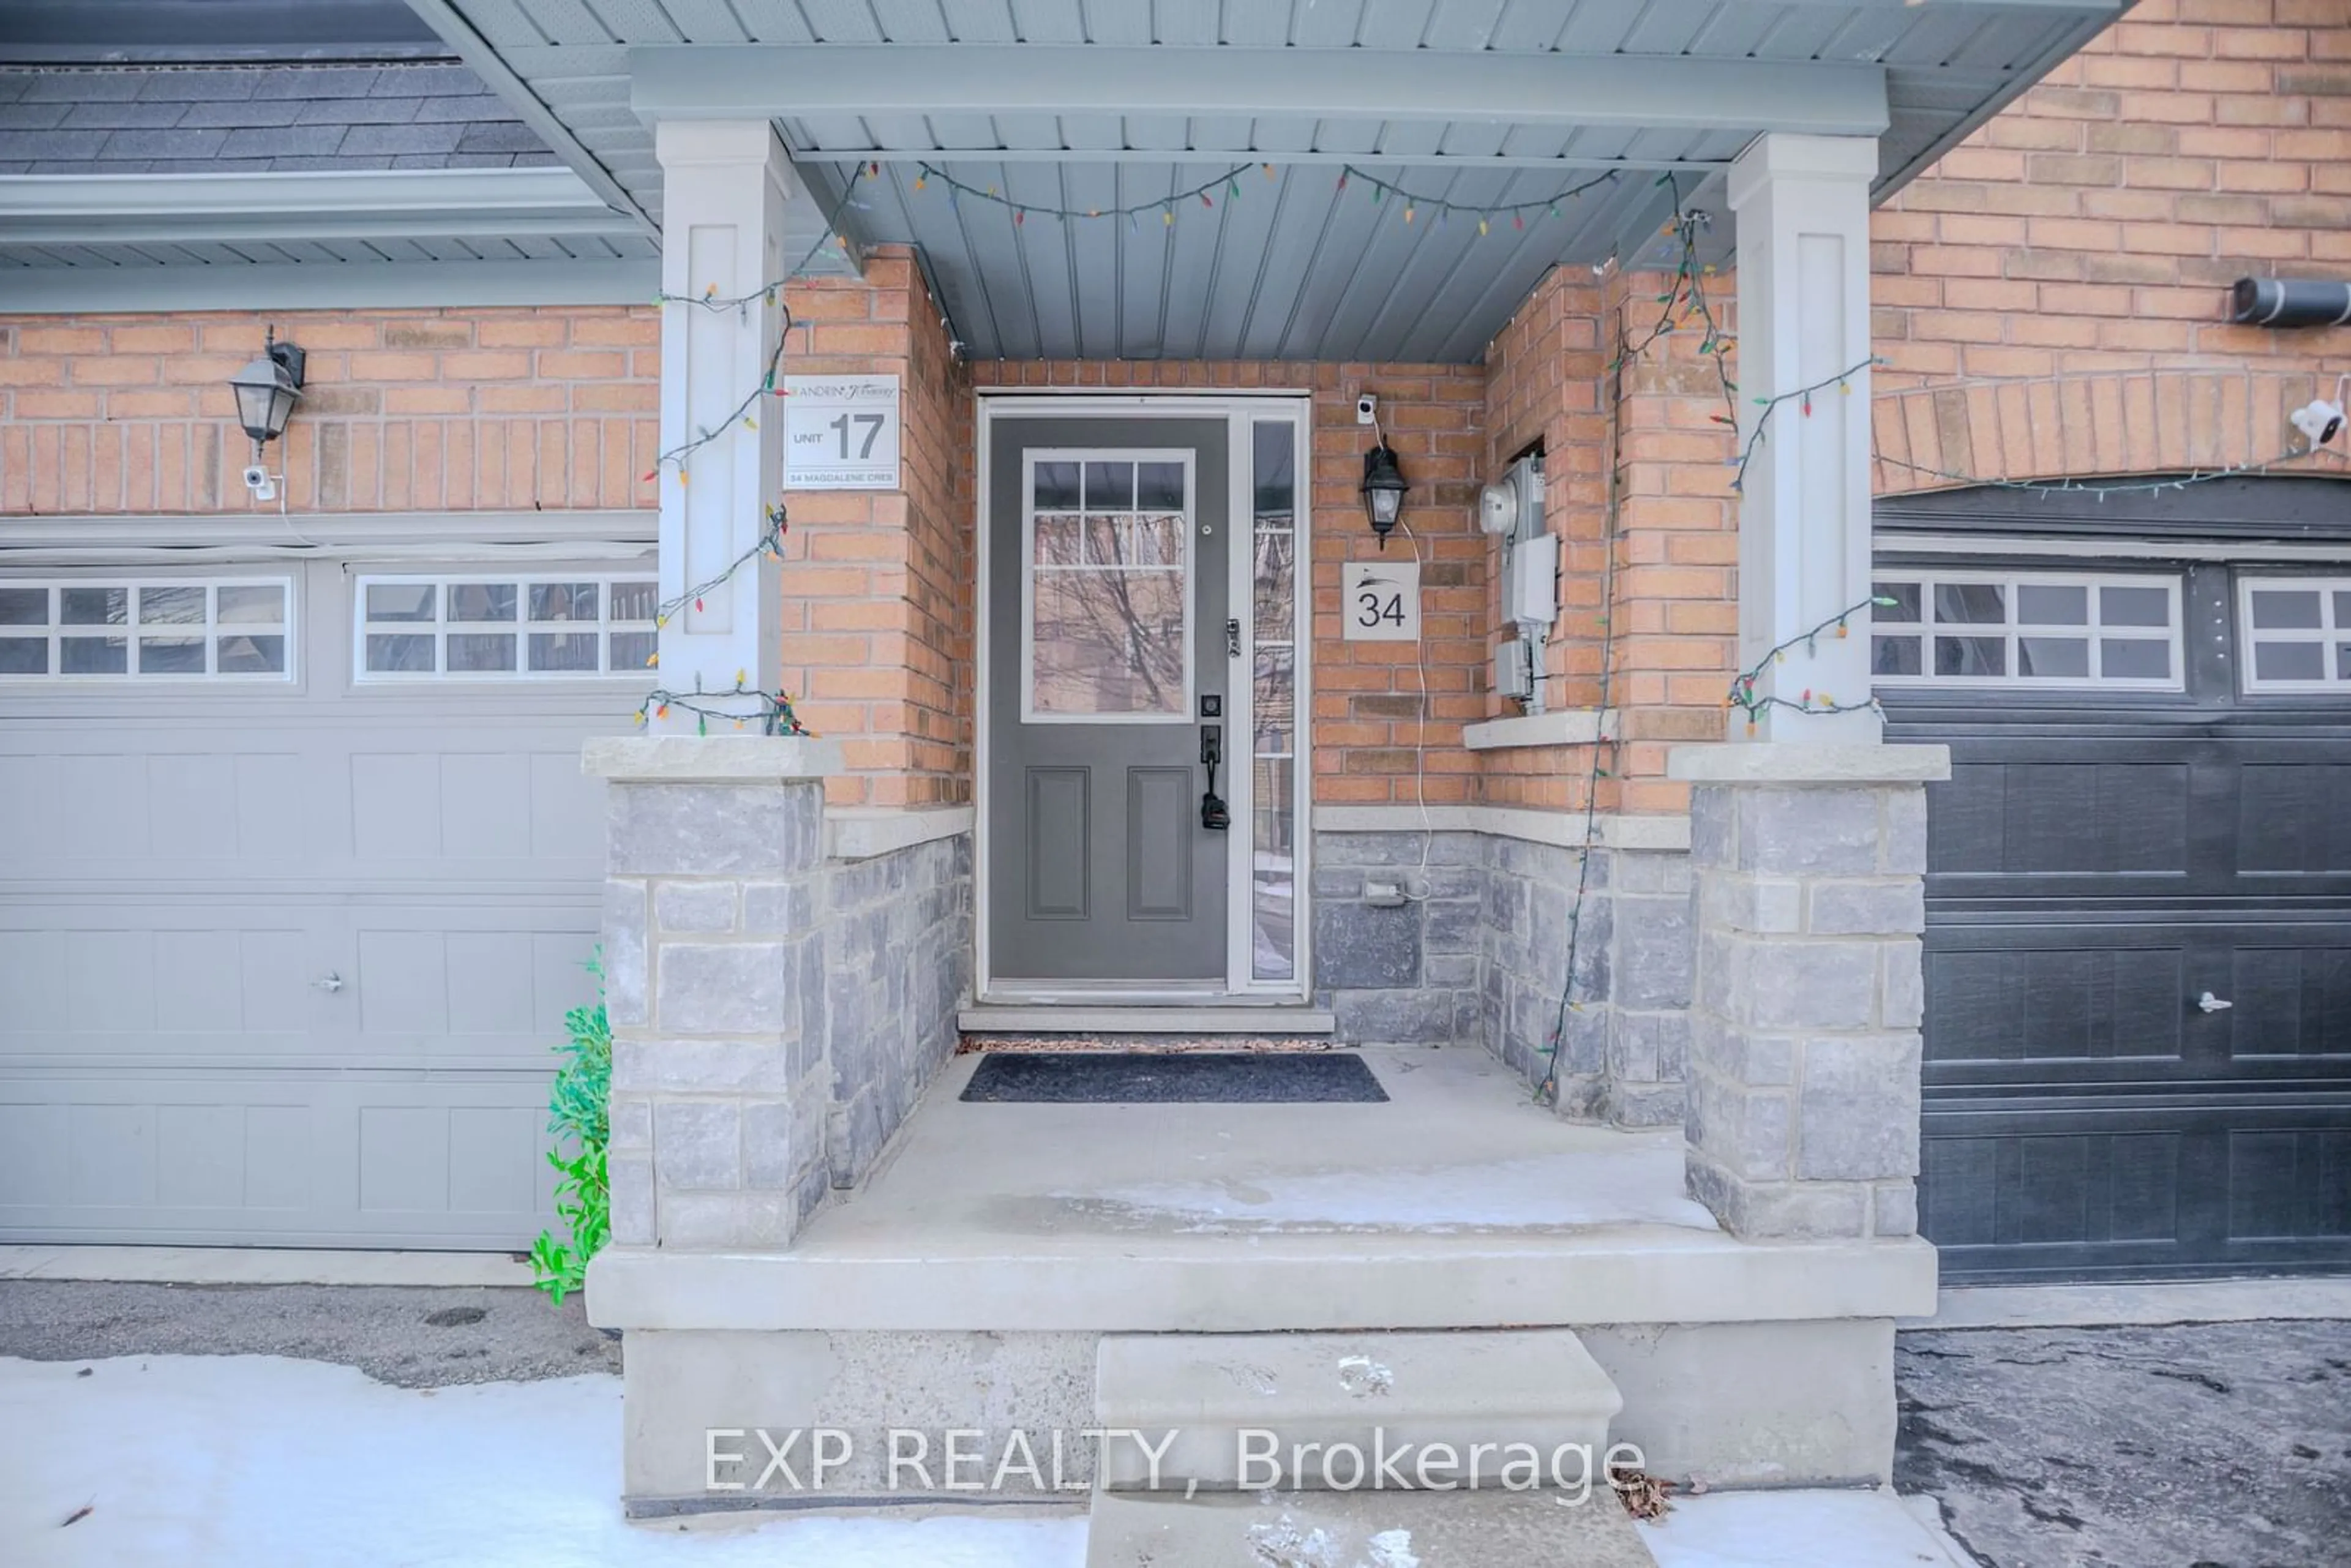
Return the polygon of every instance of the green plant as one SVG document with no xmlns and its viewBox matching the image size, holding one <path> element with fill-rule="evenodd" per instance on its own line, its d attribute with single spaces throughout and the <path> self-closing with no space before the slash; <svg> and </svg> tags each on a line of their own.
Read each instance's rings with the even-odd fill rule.
<svg viewBox="0 0 2351 1568">
<path fill-rule="evenodd" d="M 601 959 L 591 959 L 586 967 L 599 981 L 599 1001 L 570 1009 L 564 1018 L 570 1040 L 556 1049 L 569 1059 L 557 1073 L 550 1097 L 549 1132 L 556 1139 L 546 1158 L 559 1176 L 554 1203 L 569 1241 L 558 1241 L 552 1232 L 543 1230 L 530 1249 L 537 1284 L 557 1304 L 583 1285 L 589 1262 L 608 1239 L 610 1219 L 607 1156 L 611 1046 L 608 1015 L 602 1000 Z"/>
</svg>

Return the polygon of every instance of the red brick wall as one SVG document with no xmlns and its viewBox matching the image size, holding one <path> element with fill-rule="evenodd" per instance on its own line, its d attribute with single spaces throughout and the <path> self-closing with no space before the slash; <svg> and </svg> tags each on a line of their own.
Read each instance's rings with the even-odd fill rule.
<svg viewBox="0 0 2351 1568">
<path fill-rule="evenodd" d="M 2253 461 L 2283 451 L 2294 437 L 2283 416 L 2351 369 L 2351 329 L 2280 331 L 2226 324 L 2227 286 L 2240 276 L 2351 277 L 2351 0 L 2141 0 L 2126 16 L 1896 197 L 1873 219 L 1874 336 L 1886 360 L 1877 407 L 1881 494 L 1958 483 L 1917 469 L 2008 478 L 2131 473 Z"/>
<path fill-rule="evenodd" d="M 650 306 L 0 318 L 0 513 L 239 513 L 255 507 L 238 476 L 251 457 L 225 380 L 260 351 L 267 326 L 308 350 L 304 398 L 284 440 L 269 446 L 269 463 L 286 473 L 285 501 L 291 511 L 453 510 L 652 507 L 654 491 L 642 480 L 654 452 L 659 324 Z"/>
<path fill-rule="evenodd" d="M 935 305 L 908 251 L 892 246 L 870 252 L 864 280 L 815 281 L 787 293 L 796 325 L 786 364 L 789 374 L 865 372 L 903 378 L 902 489 L 892 492 L 822 492 L 786 496 L 791 523 L 783 577 L 785 682 L 810 727 L 844 742 L 849 776 L 830 781 L 833 805 L 914 806 L 967 802 L 971 798 L 974 552 L 972 486 L 973 402 L 968 374 L 954 357 Z"/>
<path fill-rule="evenodd" d="M 1313 392 L 1312 555 L 1314 800 L 1349 803 L 1463 803 L 1476 799 L 1476 759 L 1459 745 L 1463 724 L 1486 716 L 1487 546 L 1476 530 L 1475 504 L 1486 451 L 1484 373 L 1477 366 L 1266 362 L 1001 361 L 974 367 L 975 384 L 1007 388 L 1092 387 L 1216 392 L 1237 388 L 1289 388 Z M 1371 433 L 1354 423 L 1354 399 L 1360 390 L 1377 393 L 1383 427 L 1412 486 L 1405 514 L 1418 539 L 1423 566 L 1423 643 L 1345 643 L 1340 620 L 1340 583 L 1346 560 L 1379 557 L 1357 493 Z M 1404 540 L 1401 533 L 1388 546 L 1391 559 Z"/>
<path fill-rule="evenodd" d="M 1666 752 L 1674 742 L 1720 738 L 1723 698 L 1736 657 L 1736 514 L 1725 460 L 1734 449 L 1715 365 L 1697 351 L 1703 336 L 1694 320 L 1653 340 L 1624 366 L 1621 402 L 1610 369 L 1620 341 L 1650 339 L 1670 277 L 1635 273 L 1597 281 L 1579 271 L 1559 270 L 1541 283 L 1489 349 L 1489 475 L 1498 476 L 1510 459 L 1537 438 L 1544 441 L 1548 519 L 1562 539 L 1562 614 L 1546 650 L 1550 708 L 1592 708 L 1601 704 L 1603 657 L 1610 664 L 1607 700 L 1618 713 L 1622 747 L 1604 748 L 1597 804 L 1602 810 L 1673 812 L 1687 810 L 1687 788 L 1664 779 Z M 1481 799 L 1495 805 L 1582 810 L 1594 779 L 1590 747 L 1512 747 L 1482 753 Z M 1613 604 L 1603 605 L 1610 462 L 1621 461 Z M 1734 287 L 1727 275 L 1703 280 L 1718 319 L 1729 322 Z"/>
</svg>

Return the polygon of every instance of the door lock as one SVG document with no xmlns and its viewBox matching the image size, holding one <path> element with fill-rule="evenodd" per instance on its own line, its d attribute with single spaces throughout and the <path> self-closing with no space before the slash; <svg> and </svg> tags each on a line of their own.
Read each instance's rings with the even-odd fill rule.
<svg viewBox="0 0 2351 1568">
<path fill-rule="evenodd" d="M 343 988 L 344 983 L 339 974 L 333 971 L 329 971 L 320 977 L 310 982 L 315 988 L 330 994 L 337 993 Z"/>
<path fill-rule="evenodd" d="M 1221 760 L 1221 725 L 1202 725 L 1200 728 L 1200 760 L 1207 771 L 1207 784 L 1200 804 L 1200 820 L 1204 831 L 1223 831 L 1229 828 L 1229 812 L 1227 804 L 1217 793 L 1217 769 Z"/>
<path fill-rule="evenodd" d="M 2213 992 L 2208 989 L 2199 996 L 2196 1004 L 2200 1010 L 2208 1014 L 2214 1013 L 2232 1008 L 2233 1003 L 2230 1000 L 2218 998 Z"/>
</svg>

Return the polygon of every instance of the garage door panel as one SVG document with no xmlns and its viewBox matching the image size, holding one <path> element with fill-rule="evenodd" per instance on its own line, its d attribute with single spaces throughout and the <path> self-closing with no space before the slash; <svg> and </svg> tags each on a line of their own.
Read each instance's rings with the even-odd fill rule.
<svg viewBox="0 0 2351 1568">
<path fill-rule="evenodd" d="M 2303 1128 L 2232 1132 L 2229 1144 L 2231 1236 L 2249 1239 L 2272 1240 L 2308 1237 L 2351 1238 L 2351 1128 Z"/>
<path fill-rule="evenodd" d="M 2170 1132 L 2136 1134 L 2053 1134 L 2036 1137 L 1956 1136 L 1938 1139 L 1922 1150 L 1921 1204 L 1943 1247 L 2174 1242 L 2178 1238 L 2180 1138 Z"/>
<path fill-rule="evenodd" d="M 308 977 L 321 972 L 322 949 L 314 931 L 243 925 L 236 918 L 283 919 L 278 911 L 180 910 L 183 924 L 155 928 L 156 910 L 132 904 L 109 909 L 77 908 L 60 913 L 63 929 L 0 931 L 0 980 L 9 1002 L 0 1013 L 0 1060 L 162 1059 L 184 1053 L 299 1054 L 314 1050 L 331 1026 Z"/>
<path fill-rule="evenodd" d="M 543 1064 L 562 1036 L 561 1020 L 569 1009 L 595 1000 L 594 978 L 588 969 L 598 939 L 599 908 L 590 903 L 555 906 L 486 897 L 464 905 L 444 903 L 364 907 L 350 912 L 354 960 L 345 995 L 351 1000 L 354 1049 L 372 1059 L 440 1063 L 461 1058 L 474 1065 Z"/>
<path fill-rule="evenodd" d="M 187 1079 L 144 1086 L 108 1078 L 40 1078 L 0 1086 L 0 1234 L 15 1239 L 215 1243 L 259 1239 L 291 1245 L 453 1245 L 522 1249 L 552 1219 L 551 1180 L 542 1180 L 546 1085 L 542 1075 L 470 1074 L 453 1080 L 352 1082 L 333 1077 Z"/>
<path fill-rule="evenodd" d="M 2008 945 L 2006 930 L 1994 928 L 1991 946 L 1931 942 L 1925 956 L 1928 1009 L 1934 1026 L 1926 1032 L 1926 1059 L 1931 1062 L 2085 1061 L 2101 1058 L 2181 1059 L 2187 1014 L 2180 1004 L 2189 961 L 2184 942 L 2156 937 L 2152 946 L 2121 946 L 2103 931 L 2043 938 L 2033 946 Z"/>
<path fill-rule="evenodd" d="M 345 841 L 355 875 L 381 877 L 436 877 L 460 867 L 471 874 L 518 874 L 569 881 L 601 874 L 601 800 L 599 783 L 580 772 L 578 732 L 558 744 L 539 739 L 538 750 L 452 750 L 436 747 L 356 753 L 348 759 L 349 839 Z M 528 745 L 528 738 L 515 736 L 508 745 Z"/>
<path fill-rule="evenodd" d="M 33 722 L 10 737 L 11 746 L 48 749 L 54 754 L 15 758 L 0 769 L 0 805 L 12 825 L 5 870 L 9 880 L 61 880 L 83 885 L 128 882 L 136 886 L 183 877 L 203 881 L 295 873 L 309 866 L 321 840 L 314 823 L 321 779 L 314 764 L 283 736 L 246 736 L 235 743 L 217 737 L 207 751 L 92 752 L 93 735 L 48 729 Z M 128 717 L 110 744 L 169 745 L 154 727 Z"/>
<path fill-rule="evenodd" d="M 1955 771 L 1929 809 L 1948 800 L 1961 817 L 1944 845 L 1941 869 L 1997 865 L 2005 874 L 2042 876 L 2061 873 L 2185 874 L 2189 869 L 2188 810 L 2189 768 L 2182 763 L 1974 762 Z"/>
<path fill-rule="evenodd" d="M 1921 1151 L 1920 1225 L 1939 1249 L 1946 1282 L 2041 1273 L 2053 1278 L 2182 1276 L 2340 1264 L 2351 1229 L 2351 1104 L 2339 1096 L 2296 1095 L 2270 1103 L 2200 1103 L 2193 1098 L 2146 1097 L 2075 1108 L 2013 1099 L 1994 1110 L 1929 1108 Z"/>
<path fill-rule="evenodd" d="M 2273 761 L 2248 764 L 2238 770 L 2240 872 L 2243 876 L 2302 878 L 2316 874 L 2351 874 L 2351 765 L 2317 758 L 2301 761 Z"/>
<path fill-rule="evenodd" d="M 2292 946 L 2247 945 L 2231 953 L 2231 988 L 2223 994 L 2233 1003 L 2225 1016 L 2234 1056 L 2329 1056 L 2351 1059 L 2351 933 L 2331 940 L 2316 939 Z"/>
</svg>

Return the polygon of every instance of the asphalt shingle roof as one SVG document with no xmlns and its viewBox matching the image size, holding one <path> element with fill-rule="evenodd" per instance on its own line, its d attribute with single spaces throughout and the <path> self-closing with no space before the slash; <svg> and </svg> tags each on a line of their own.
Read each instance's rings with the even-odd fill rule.
<svg viewBox="0 0 2351 1568">
<path fill-rule="evenodd" d="M 115 174 L 343 169 L 549 167 L 559 161 L 468 68 L 435 61 L 323 66 L 296 63 L 218 66 L 0 67 L 0 173 Z"/>
</svg>

